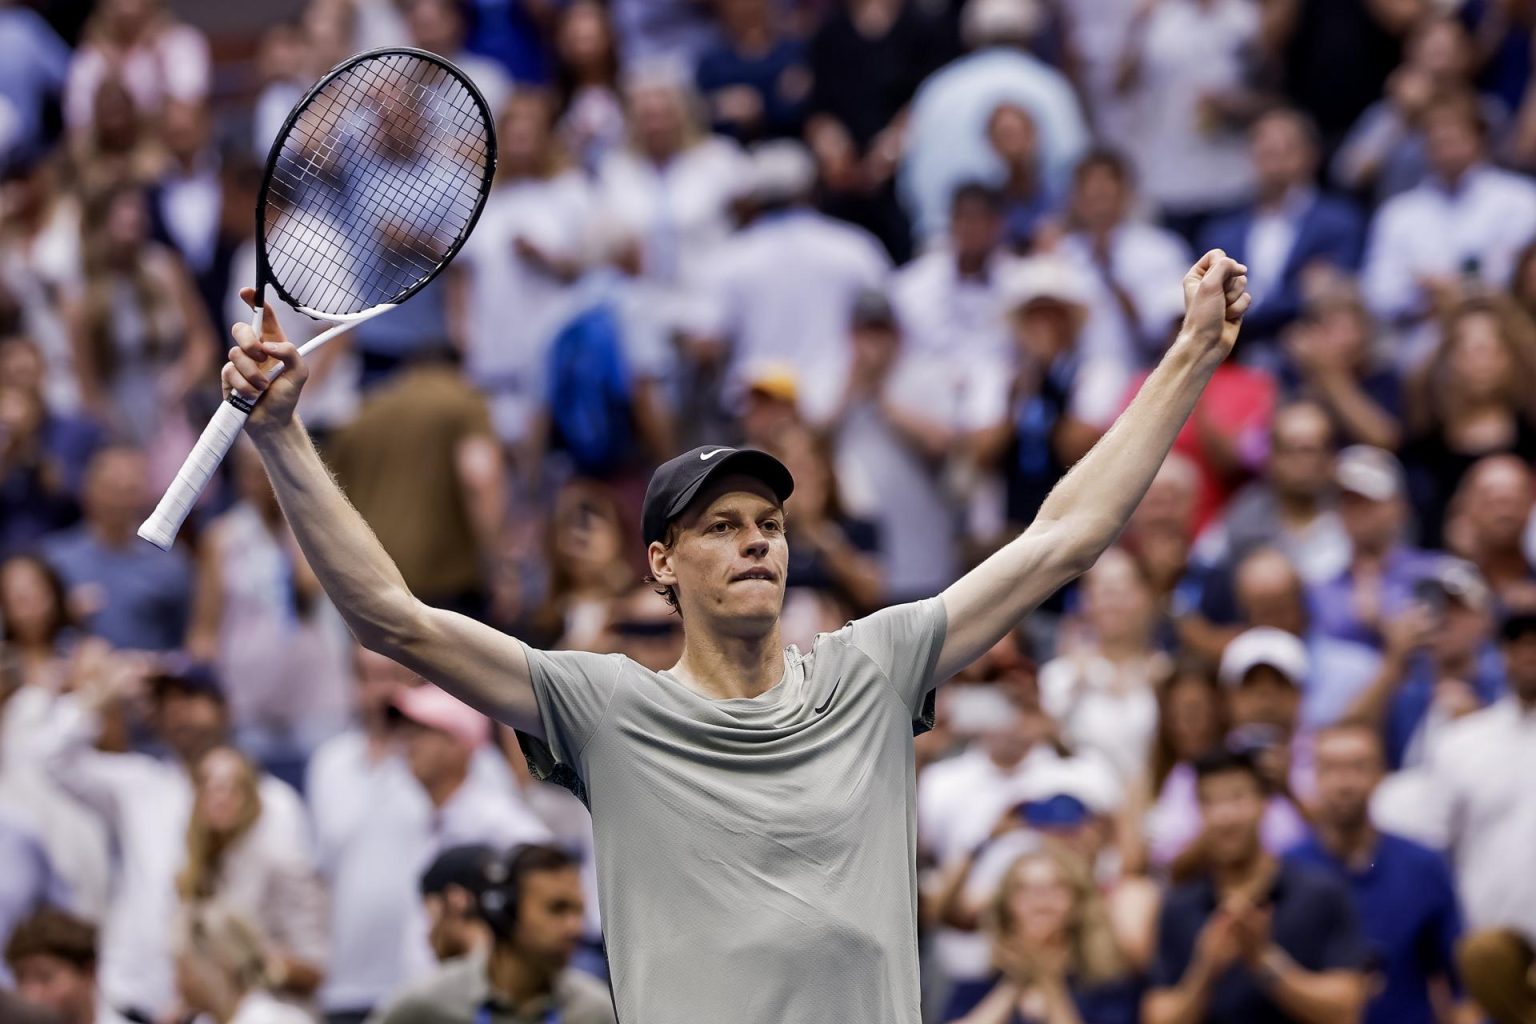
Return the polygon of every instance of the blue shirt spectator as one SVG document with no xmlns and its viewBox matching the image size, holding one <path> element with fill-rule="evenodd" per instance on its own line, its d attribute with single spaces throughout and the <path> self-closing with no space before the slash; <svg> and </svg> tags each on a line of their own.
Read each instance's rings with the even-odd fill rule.
<svg viewBox="0 0 1536 1024">
<path fill-rule="evenodd" d="M 743 142 L 799 135 L 813 86 L 805 42 L 779 32 L 769 0 L 727 0 L 719 5 L 725 38 L 704 52 L 695 71 L 698 88 L 708 105 L 713 130 Z"/>
<path fill-rule="evenodd" d="M 38 13 L 25 6 L 7 4 L 0 8 L 0 168 L 38 155 L 44 142 L 45 112 L 48 102 L 62 95 L 71 56 L 69 48 Z"/>
</svg>

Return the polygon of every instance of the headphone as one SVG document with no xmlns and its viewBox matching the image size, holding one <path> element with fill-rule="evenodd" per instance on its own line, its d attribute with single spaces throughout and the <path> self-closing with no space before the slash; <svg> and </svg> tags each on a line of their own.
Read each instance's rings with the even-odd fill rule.
<svg viewBox="0 0 1536 1024">
<path fill-rule="evenodd" d="M 491 861 L 485 867 L 486 885 L 479 897 L 477 908 L 497 939 L 510 939 L 515 933 L 518 918 L 519 900 L 523 877 L 528 872 L 529 852 L 534 848 L 530 845 L 521 845 L 514 848 L 509 856 Z"/>
</svg>

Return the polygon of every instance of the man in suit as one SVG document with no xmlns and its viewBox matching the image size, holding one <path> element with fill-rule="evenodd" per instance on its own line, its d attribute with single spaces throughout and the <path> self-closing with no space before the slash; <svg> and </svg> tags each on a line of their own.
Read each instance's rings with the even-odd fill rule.
<svg viewBox="0 0 1536 1024">
<path fill-rule="evenodd" d="M 1248 205 L 1207 225 L 1201 240 L 1202 247 L 1219 246 L 1249 266 L 1255 305 L 1246 325 L 1245 342 L 1270 342 L 1300 314 L 1306 277 L 1321 265 L 1353 273 L 1359 268 L 1366 225 L 1360 213 L 1346 200 L 1320 193 L 1315 184 L 1320 150 L 1316 126 L 1302 112 L 1281 106 L 1257 119 L 1250 132 L 1250 150 L 1256 177 L 1256 196 Z"/>
</svg>

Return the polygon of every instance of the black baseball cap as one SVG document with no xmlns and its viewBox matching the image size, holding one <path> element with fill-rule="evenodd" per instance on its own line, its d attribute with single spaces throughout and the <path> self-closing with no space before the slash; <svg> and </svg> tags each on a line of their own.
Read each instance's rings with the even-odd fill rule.
<svg viewBox="0 0 1536 1024">
<path fill-rule="evenodd" d="M 468 891 L 478 900 L 483 893 L 497 883 L 501 875 L 501 857 L 491 845 L 471 844 L 448 848 L 440 853 L 430 864 L 420 879 L 420 890 L 423 895 L 441 894 L 451 885 L 460 887 Z"/>
<path fill-rule="evenodd" d="M 723 474 L 734 473 L 750 476 L 765 483 L 781 503 L 791 495 L 794 485 L 791 474 L 778 459 L 761 450 L 715 445 L 704 445 L 678 456 L 659 467 L 653 474 L 647 488 L 643 506 L 643 541 L 646 545 L 664 539 L 668 524 L 684 510 L 710 480 Z"/>
<path fill-rule="evenodd" d="M 1499 634 L 1502 641 L 1507 642 L 1513 642 L 1536 632 L 1536 610 L 1530 609 L 1520 609 L 1511 612 L 1504 617 L 1500 624 Z"/>
</svg>

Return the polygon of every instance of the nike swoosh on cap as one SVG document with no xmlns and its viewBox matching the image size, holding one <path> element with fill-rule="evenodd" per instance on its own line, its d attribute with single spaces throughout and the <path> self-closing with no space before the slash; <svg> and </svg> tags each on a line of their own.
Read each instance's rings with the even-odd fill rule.
<svg viewBox="0 0 1536 1024">
<path fill-rule="evenodd" d="M 700 453 L 700 457 L 701 461 L 707 461 L 712 458 L 721 453 L 734 451 L 736 449 L 730 448 L 718 448 L 712 451 Z"/>
</svg>

